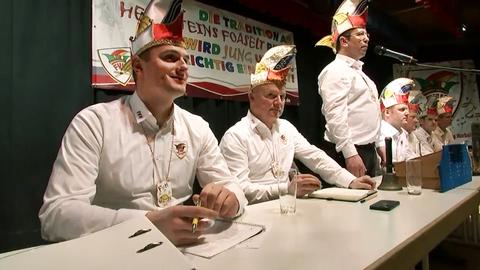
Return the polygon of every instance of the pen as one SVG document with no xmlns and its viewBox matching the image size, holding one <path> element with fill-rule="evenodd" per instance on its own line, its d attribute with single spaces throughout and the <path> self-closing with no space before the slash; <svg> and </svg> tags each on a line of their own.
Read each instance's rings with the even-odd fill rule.
<svg viewBox="0 0 480 270">
<path fill-rule="evenodd" d="M 152 230 L 150 229 L 141 229 L 137 231 L 133 234 L 128 237 L 131 238 L 132 238 L 148 232 Z"/>
<path fill-rule="evenodd" d="M 374 194 L 373 194 L 361 200 L 360 202 L 363 203 L 372 199 L 376 197 L 377 195 L 377 193 L 376 193 Z"/>
<path fill-rule="evenodd" d="M 199 219 L 198 217 L 194 217 L 192 221 L 192 233 L 195 233 L 197 228 Z M 198 207 L 201 207 L 201 201 L 199 200 L 194 204 Z"/>
<path fill-rule="evenodd" d="M 147 244 L 146 246 L 141 249 L 137 251 L 137 253 L 141 253 L 156 247 L 161 245 L 164 243 L 161 241 L 153 243 L 151 243 Z"/>
</svg>

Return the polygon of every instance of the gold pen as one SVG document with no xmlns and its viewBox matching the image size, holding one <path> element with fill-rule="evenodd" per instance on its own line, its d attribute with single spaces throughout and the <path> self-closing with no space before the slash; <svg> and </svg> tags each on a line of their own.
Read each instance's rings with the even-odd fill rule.
<svg viewBox="0 0 480 270">
<path fill-rule="evenodd" d="M 197 228 L 199 219 L 198 217 L 194 217 L 192 221 L 192 233 L 195 233 Z M 199 200 L 194 204 L 198 207 L 201 207 L 201 201 Z"/>
</svg>

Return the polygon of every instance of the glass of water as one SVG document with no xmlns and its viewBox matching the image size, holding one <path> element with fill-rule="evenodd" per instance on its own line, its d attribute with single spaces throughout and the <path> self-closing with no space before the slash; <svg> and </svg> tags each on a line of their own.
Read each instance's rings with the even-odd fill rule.
<svg viewBox="0 0 480 270">
<path fill-rule="evenodd" d="M 298 170 L 294 168 L 289 170 L 288 177 L 282 181 L 279 179 L 278 188 L 279 192 L 280 212 L 283 215 L 291 215 L 295 214 L 296 210 L 296 196 L 297 190 L 296 177 L 298 177 Z"/>
</svg>

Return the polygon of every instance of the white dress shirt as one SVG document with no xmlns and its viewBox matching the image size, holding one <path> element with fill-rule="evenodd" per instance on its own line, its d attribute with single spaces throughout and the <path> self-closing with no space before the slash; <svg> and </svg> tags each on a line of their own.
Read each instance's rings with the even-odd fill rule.
<svg viewBox="0 0 480 270">
<path fill-rule="evenodd" d="M 415 156 L 417 156 L 417 157 L 422 155 L 420 147 L 420 143 L 414 132 L 412 132 L 408 134 L 408 141 L 410 149 Z"/>
<path fill-rule="evenodd" d="M 447 127 L 445 131 L 444 131 L 439 127 L 437 125 L 437 127 L 432 133 L 437 139 L 440 142 L 444 145 L 450 144 L 454 142 L 454 139 L 452 131 Z"/>
<path fill-rule="evenodd" d="M 381 126 L 381 130 L 382 142 L 381 146 L 385 146 L 385 141 L 383 140 L 387 137 L 392 137 L 392 162 L 400 162 L 413 158 L 417 157 L 410 149 L 408 141 L 408 136 L 406 131 L 402 127 L 400 131 L 394 127 L 389 123 L 383 120 L 382 119 Z"/>
<path fill-rule="evenodd" d="M 70 239 L 103 229 L 131 218 L 145 215 L 147 211 L 161 209 L 156 204 L 155 190 L 157 181 L 165 178 L 170 163 L 169 181 L 171 185 L 173 194 L 170 205 L 181 204 L 191 196 L 193 183 L 196 175 L 202 187 L 208 183 L 220 181 L 230 190 L 234 192 L 239 202 L 241 213 L 247 202 L 236 178 L 231 174 L 218 146 L 217 141 L 207 122 L 175 105 L 171 118 L 159 129 L 154 117 L 135 93 L 112 102 L 93 105 L 83 110 L 74 117 L 64 136 L 44 197 L 44 203 L 40 210 L 39 215 L 42 226 L 42 237 L 51 241 Z M 152 175 L 154 166 L 144 131 L 152 137 L 151 145 L 156 159 L 156 180 Z M 170 162 L 170 150 L 174 148 Z"/>
<path fill-rule="evenodd" d="M 231 171 L 239 180 L 245 194 L 250 203 L 254 203 L 278 198 L 278 192 L 277 181 L 274 177 L 271 168 L 272 162 L 277 161 L 284 175 L 278 180 L 287 184 L 288 171 L 291 167 L 294 158 L 298 159 L 313 171 L 317 173 L 327 182 L 343 187 L 348 187 L 356 177 L 341 167 L 323 151 L 308 142 L 291 123 L 283 119 L 278 119 L 271 130 L 250 112 L 225 133 L 220 143 L 220 147 Z"/>
<path fill-rule="evenodd" d="M 413 132 L 417 138 L 420 143 L 421 150 L 421 154 L 423 155 L 427 155 L 442 150 L 442 145 L 440 141 L 435 137 L 431 135 L 420 126 L 414 131 Z"/>
<path fill-rule="evenodd" d="M 345 158 L 358 154 L 354 145 L 363 145 L 371 143 L 375 143 L 377 147 L 380 145 L 380 131 L 381 115 L 376 85 L 362 70 L 363 62 L 355 60 L 349 57 L 337 53 L 336 59 L 324 68 L 318 77 L 319 93 L 323 99 L 322 109 L 326 122 L 325 140 L 336 144 L 336 148 L 337 152 L 342 152 Z"/>
</svg>

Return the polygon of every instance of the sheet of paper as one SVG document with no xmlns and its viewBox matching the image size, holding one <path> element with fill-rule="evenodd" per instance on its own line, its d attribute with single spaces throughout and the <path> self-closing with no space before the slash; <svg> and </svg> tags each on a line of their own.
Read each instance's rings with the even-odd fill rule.
<svg viewBox="0 0 480 270">
<path fill-rule="evenodd" d="M 224 251 L 229 249 L 242 242 L 258 234 L 264 230 L 264 226 L 260 225 L 237 222 L 226 221 L 220 220 L 216 220 L 214 226 L 208 230 L 205 234 L 202 235 L 203 239 L 201 243 L 179 249 L 183 252 L 207 258 L 210 258 Z"/>
</svg>

